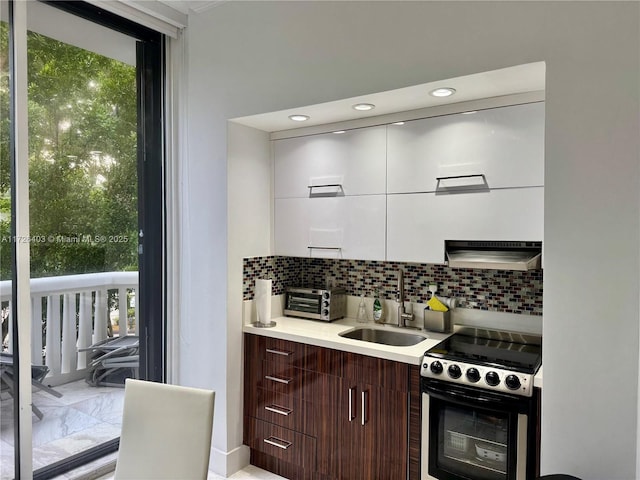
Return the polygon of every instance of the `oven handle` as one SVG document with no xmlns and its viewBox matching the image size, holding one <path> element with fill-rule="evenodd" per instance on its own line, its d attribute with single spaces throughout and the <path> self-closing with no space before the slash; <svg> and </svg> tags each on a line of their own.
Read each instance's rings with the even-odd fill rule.
<svg viewBox="0 0 640 480">
<path fill-rule="evenodd" d="M 435 385 L 432 383 L 428 383 L 423 386 L 423 392 L 434 398 L 466 405 L 473 405 L 489 409 L 496 409 L 496 405 L 502 411 L 507 410 L 515 412 L 521 412 L 529 402 L 529 397 L 518 398 L 514 398 L 504 395 L 497 395 L 493 392 L 485 392 L 480 390 L 462 389 L 458 386 L 453 386 Z"/>
</svg>

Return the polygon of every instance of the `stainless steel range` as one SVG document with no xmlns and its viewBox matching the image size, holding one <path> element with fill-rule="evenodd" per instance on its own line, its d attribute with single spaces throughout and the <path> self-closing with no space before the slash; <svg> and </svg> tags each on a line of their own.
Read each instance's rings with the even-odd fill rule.
<svg viewBox="0 0 640 480">
<path fill-rule="evenodd" d="M 456 326 L 454 334 L 425 353 L 421 367 L 423 403 L 422 456 L 422 479 L 455 480 L 525 480 L 536 476 L 538 469 L 538 422 L 539 396 L 533 385 L 534 377 L 541 364 L 541 337 L 536 335 Z"/>
</svg>

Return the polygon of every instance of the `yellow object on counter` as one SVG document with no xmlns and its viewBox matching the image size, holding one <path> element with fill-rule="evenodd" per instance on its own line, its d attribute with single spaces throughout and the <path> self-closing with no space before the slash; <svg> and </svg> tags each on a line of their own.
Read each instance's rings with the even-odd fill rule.
<svg viewBox="0 0 640 480">
<path fill-rule="evenodd" d="M 441 312 L 445 312 L 449 310 L 447 306 L 440 301 L 435 295 L 433 295 L 430 300 L 428 300 L 427 304 L 431 310 Z"/>
</svg>

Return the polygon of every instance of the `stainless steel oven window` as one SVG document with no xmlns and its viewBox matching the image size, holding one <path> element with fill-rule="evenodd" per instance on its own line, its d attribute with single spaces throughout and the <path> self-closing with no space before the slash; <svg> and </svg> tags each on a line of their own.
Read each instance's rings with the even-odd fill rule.
<svg viewBox="0 0 640 480">
<path fill-rule="evenodd" d="M 528 454 L 531 448 L 531 411 L 508 409 L 502 410 L 498 403 L 488 409 L 479 407 L 471 402 L 467 403 L 433 397 L 423 392 L 422 401 L 422 437 L 421 480 L 452 480 L 468 478 L 487 480 L 525 480 L 530 470 Z"/>
</svg>

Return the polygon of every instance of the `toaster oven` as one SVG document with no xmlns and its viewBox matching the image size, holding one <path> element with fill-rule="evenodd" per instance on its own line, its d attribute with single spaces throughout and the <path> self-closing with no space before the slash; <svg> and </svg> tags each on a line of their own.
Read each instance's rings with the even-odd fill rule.
<svg viewBox="0 0 640 480">
<path fill-rule="evenodd" d="M 346 316 L 346 295 L 344 289 L 287 288 L 285 293 L 284 316 L 290 316 L 330 322 L 342 318 Z"/>
</svg>

